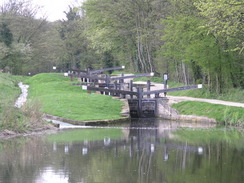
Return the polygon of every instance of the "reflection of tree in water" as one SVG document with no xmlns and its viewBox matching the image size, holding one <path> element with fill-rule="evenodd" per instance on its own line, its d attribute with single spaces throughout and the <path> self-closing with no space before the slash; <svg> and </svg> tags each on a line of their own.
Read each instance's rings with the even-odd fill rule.
<svg viewBox="0 0 244 183">
<path fill-rule="evenodd" d="M 38 172 L 39 169 L 45 166 L 43 163 L 43 158 L 44 158 L 43 154 L 47 153 L 46 149 L 43 142 L 41 138 L 37 137 L 33 137 L 31 138 L 20 138 L 16 139 L 8 140 L 1 142 L 0 155 L 0 175 L 1 179 L 3 179 L 5 183 L 10 182 L 10 183 L 14 182 L 23 183 L 29 182 L 29 180 L 33 180 Z"/>
<path fill-rule="evenodd" d="M 74 142 L 60 143 L 53 142 L 47 143 L 39 137 L 15 140 L 3 142 L 0 151 L 0 183 L 3 177 L 6 182 L 13 182 L 17 179 L 20 182 L 32 182 L 42 175 L 41 173 L 49 170 L 58 175 L 62 171 L 62 176 L 66 176 L 68 182 L 72 183 L 81 182 L 87 183 L 98 182 L 118 183 L 123 182 L 133 183 L 166 182 L 186 182 L 191 183 L 196 182 L 217 182 L 221 179 L 223 183 L 232 182 L 241 182 L 242 176 L 238 176 L 242 170 L 244 153 L 242 149 L 234 148 L 226 142 L 222 141 L 215 142 L 211 140 L 203 145 L 201 141 L 194 144 L 183 139 L 179 141 L 174 139 L 170 133 L 158 128 L 158 123 L 151 121 L 142 122 L 138 123 L 133 121 L 128 129 L 126 138 L 117 139 L 109 138 L 109 134 L 101 140 L 91 141 L 86 140 Z M 209 178 L 202 180 L 197 178 L 206 176 L 207 174 Z M 200 145 L 203 147 L 199 149 Z"/>
<path fill-rule="evenodd" d="M 131 122 L 131 129 L 129 134 L 131 141 L 131 147 L 132 155 L 136 153 L 139 158 L 138 165 L 138 182 L 152 182 L 155 178 L 155 174 L 158 170 L 157 162 L 161 166 L 165 166 L 169 159 L 169 155 L 171 152 L 171 158 L 177 160 L 174 164 L 173 170 L 178 168 L 181 167 L 180 169 L 186 169 L 187 159 L 187 153 L 194 153 L 199 149 L 196 147 L 187 145 L 187 141 L 185 144 L 180 143 L 176 143 L 170 140 L 169 137 L 171 133 L 170 129 L 172 126 L 172 122 L 165 121 L 164 126 L 165 130 L 159 132 L 159 126 L 158 122 L 153 119 L 139 119 Z M 166 175 L 163 173 L 161 173 L 161 181 L 166 181 Z"/>
</svg>

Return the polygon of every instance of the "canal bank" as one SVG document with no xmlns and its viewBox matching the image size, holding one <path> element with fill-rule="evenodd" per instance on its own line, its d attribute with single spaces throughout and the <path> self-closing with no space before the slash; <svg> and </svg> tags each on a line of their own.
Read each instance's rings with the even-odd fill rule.
<svg viewBox="0 0 244 183">
<path fill-rule="evenodd" d="M 60 90 L 66 90 L 66 87 L 68 87 L 68 91 L 72 93 L 75 90 L 77 93 L 77 97 L 83 99 L 79 102 L 76 98 L 68 102 L 72 104 L 78 104 L 85 101 L 89 98 L 93 98 L 94 96 L 99 97 L 105 97 L 105 102 L 98 102 L 97 107 L 102 103 L 111 111 L 115 107 L 110 107 L 110 104 L 106 103 L 109 98 L 108 96 L 102 96 L 94 94 L 88 94 L 81 91 L 80 87 L 73 88 L 72 86 L 68 85 L 69 81 L 68 78 L 59 77 L 55 74 L 47 75 L 49 74 L 43 74 L 35 78 L 37 84 L 32 87 L 30 92 L 39 94 L 36 96 L 41 96 L 40 100 L 41 99 L 48 100 L 43 98 L 48 95 L 49 91 L 52 91 L 50 98 L 55 101 L 57 105 L 53 105 L 52 108 L 62 108 L 61 102 L 62 102 L 64 96 L 69 95 L 66 93 L 60 97 L 57 91 Z M 88 126 L 90 121 L 94 125 L 100 124 L 104 125 L 117 123 L 117 118 L 121 122 L 125 121 L 129 117 L 128 115 L 129 111 L 127 102 L 123 101 L 123 102 L 119 101 L 124 105 L 119 106 L 119 110 L 121 110 L 121 106 L 125 106 L 122 112 L 120 111 L 118 116 L 120 116 L 110 120 L 103 119 L 105 120 L 74 120 L 74 124 L 78 124 L 80 123 L 84 125 L 84 121 Z M 181 118 L 179 118 L 179 113 L 174 110 L 175 109 L 170 108 L 172 104 L 171 95 L 168 102 L 169 106 L 163 106 L 165 109 L 161 110 L 159 106 L 159 111 L 172 111 L 170 114 L 171 119 L 180 121 L 184 120 L 191 121 L 203 121 L 207 122 L 208 120 L 204 117 L 197 117 L 197 115 L 192 116 L 190 115 L 181 115 L 180 114 Z M 78 115 L 82 115 L 86 114 L 86 107 L 82 106 L 77 107 Z M 228 110 L 225 109 L 219 112 L 223 116 L 228 117 Z M 93 108 L 93 114 L 89 115 L 90 116 L 94 115 L 94 111 L 98 111 L 102 108 L 100 107 L 96 108 Z M 67 112 L 72 112 L 73 109 L 70 107 L 63 110 Z M 8 136 L 12 134 L 11 130 L 3 132 Z M 63 117 L 59 117 L 57 118 L 67 120 L 72 120 L 71 118 Z M 48 115 L 53 119 L 57 119 L 56 115 Z M 86 105 L 88 106 L 92 103 L 87 101 Z M 49 85 L 49 81 L 54 81 L 54 83 Z M 207 110 L 211 112 L 215 107 Z M 175 112 L 177 118 L 172 116 Z M 36 87 L 41 90 L 32 89 Z M 120 100 L 118 98 L 110 100 Z M 36 97 L 32 97 L 32 99 L 36 99 Z M 59 99 L 55 99 L 55 97 L 59 97 Z M 195 108 L 198 108 L 198 103 L 196 106 Z M 85 98 L 80 97 L 85 95 Z M 94 98 L 95 103 L 97 98 Z M 51 87 L 51 90 L 47 89 Z M 104 111 L 103 114 L 107 114 Z M 44 93 L 39 93 L 42 91 Z M 214 103 L 210 105 L 215 105 Z M 121 120 L 121 115 L 123 117 Z M 160 117 L 165 118 L 165 116 Z M 228 119 L 232 120 L 229 117 Z M 76 92 L 74 95 L 76 96 Z"/>
<path fill-rule="evenodd" d="M 179 121 L 184 120 L 182 121 L 204 122 L 215 123 L 219 122 L 215 119 L 207 116 L 189 115 L 184 115 L 180 114 L 177 110 L 172 107 L 172 104 L 178 103 L 188 99 L 190 97 L 174 97 L 170 96 L 166 98 L 159 98 L 157 102 L 157 117 L 165 119 L 167 119 Z M 67 122 L 77 125 L 77 124 L 82 125 L 93 125 L 102 124 L 100 125 L 110 124 L 116 122 L 122 122 L 129 118 L 129 113 L 130 109 L 129 108 L 128 101 L 125 99 L 113 98 L 116 100 L 120 100 L 122 104 L 122 111 L 120 111 L 119 116 L 123 116 L 122 117 L 118 117 L 114 119 L 106 119 L 98 120 L 100 119 L 95 120 L 89 119 L 91 120 L 74 120 L 74 119 L 61 116 L 58 117 L 57 115 L 46 114 L 45 116 L 50 119 L 56 119 Z M 203 102 L 214 102 L 215 104 L 228 105 L 235 105 L 235 104 L 236 103 L 217 100 L 204 99 L 190 98 L 189 100 L 195 100 Z M 153 83 L 153 88 L 157 89 L 162 87 L 162 84 Z M 58 77 L 55 75 L 50 75 L 48 80 L 51 80 L 56 79 L 52 77 Z M 92 95 L 88 95 L 88 97 L 91 97 L 97 94 L 90 94 Z M 82 115 L 82 111 L 85 109 L 80 110 L 80 115 Z M 43 80 L 43 76 L 38 78 L 40 78 L 40 80 Z M 94 109 L 94 112 L 100 112 L 96 110 L 98 109 Z M 236 105 L 237 105 L 241 105 L 237 103 Z M 89 104 L 86 106 L 89 107 Z M 197 105 L 196 108 L 198 107 Z M 68 108 L 67 111 L 69 110 Z"/>
</svg>

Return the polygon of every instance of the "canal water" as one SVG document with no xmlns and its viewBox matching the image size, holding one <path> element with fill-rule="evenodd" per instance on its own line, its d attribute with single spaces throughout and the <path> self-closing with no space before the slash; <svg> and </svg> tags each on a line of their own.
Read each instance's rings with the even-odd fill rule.
<svg viewBox="0 0 244 183">
<path fill-rule="evenodd" d="M 179 123 L 157 120 L 157 121 L 145 119 L 133 121 L 130 123 L 118 126 L 102 127 L 91 127 L 75 129 L 64 129 L 57 133 L 46 135 L 26 137 L 22 137 L 0 141 L 0 182 L 3 183 L 116 183 L 240 183 L 244 182 L 244 134 L 242 130 L 212 126 L 207 124 Z"/>
</svg>

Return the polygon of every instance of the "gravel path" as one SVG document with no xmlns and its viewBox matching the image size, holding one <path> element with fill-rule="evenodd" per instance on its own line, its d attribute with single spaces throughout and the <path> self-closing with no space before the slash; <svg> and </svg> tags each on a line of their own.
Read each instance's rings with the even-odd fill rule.
<svg viewBox="0 0 244 183">
<path fill-rule="evenodd" d="M 244 103 L 240 103 L 227 101 L 219 100 L 211 99 L 207 99 L 197 98 L 189 97 L 181 96 L 183 97 L 175 96 L 166 96 L 168 97 L 170 102 L 172 103 L 176 103 L 184 101 L 197 101 L 210 103 L 215 104 L 217 104 L 229 106 L 240 107 L 244 108 Z"/>
</svg>

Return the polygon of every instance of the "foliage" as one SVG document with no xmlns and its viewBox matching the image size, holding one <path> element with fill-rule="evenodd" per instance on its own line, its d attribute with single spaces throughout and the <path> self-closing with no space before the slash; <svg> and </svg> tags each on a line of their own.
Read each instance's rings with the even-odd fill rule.
<svg viewBox="0 0 244 183">
<path fill-rule="evenodd" d="M 2 42 L 8 47 L 12 44 L 13 38 L 13 34 L 12 34 L 10 29 L 9 29 L 7 24 L 6 23 L 2 23 L 0 27 L 0 41 Z"/>
<path fill-rule="evenodd" d="M 27 80 L 26 83 L 30 85 L 30 99 L 34 98 L 39 100 L 42 106 L 42 111 L 45 113 L 70 119 L 83 121 L 88 120 L 93 120 L 114 119 L 121 118 L 120 114 L 122 102 L 118 100 L 114 99 L 113 100 L 110 96 L 106 96 L 94 94 L 88 94 L 87 91 L 83 91 L 79 86 L 73 86 L 69 84 L 69 79 L 61 76 L 58 74 L 39 74 Z"/>
<path fill-rule="evenodd" d="M 159 46 L 160 41 L 158 35 L 156 27 L 159 25 L 158 23 L 163 14 L 159 13 L 166 8 L 166 1 L 150 0 L 151 1 L 133 0 L 116 1 L 106 0 L 88 0 L 83 7 L 85 10 L 89 25 L 87 34 L 92 44 L 99 50 L 104 52 L 108 51 L 112 51 L 115 58 L 129 67 L 133 67 L 134 71 L 139 72 L 149 72 L 156 71 L 154 57 L 155 51 Z M 124 62 L 125 58 L 127 62 Z"/>
<path fill-rule="evenodd" d="M 208 90 L 219 94 L 226 90 L 227 88 L 235 86 L 241 86 L 241 80 L 236 80 L 236 77 L 241 77 L 242 69 L 235 66 L 240 62 L 239 58 L 235 54 L 230 52 L 226 52 L 223 46 L 221 39 L 209 31 L 209 30 L 205 25 L 205 20 L 198 15 L 178 14 L 164 20 L 163 22 L 166 26 L 164 31 L 164 35 L 162 38 L 166 41 L 162 48 L 164 52 L 165 57 L 174 61 L 169 64 L 173 67 L 177 67 L 177 65 L 182 65 L 182 80 L 186 84 L 190 83 L 188 78 L 193 78 L 193 81 L 200 81 L 208 85 Z M 188 72 L 184 67 L 189 67 Z"/>
<path fill-rule="evenodd" d="M 206 18 L 206 21 L 205 26 L 212 32 L 217 36 L 219 36 L 229 43 L 236 43 L 234 44 L 229 44 L 229 47 L 226 48 L 227 51 L 237 51 L 237 50 L 241 53 L 242 53 L 244 44 L 242 37 L 243 32 L 243 24 L 242 20 L 243 16 L 243 1 L 239 0 L 219 0 L 215 1 L 211 0 L 206 0 L 208 1 L 203 1 L 195 2 L 196 7 L 200 10 L 200 14 Z"/>
<path fill-rule="evenodd" d="M 53 64 L 59 60 L 60 56 L 60 52 L 62 52 L 62 45 L 60 37 L 58 36 L 57 25 L 59 23 L 54 23 L 50 24 L 44 19 L 36 19 L 35 16 L 40 7 L 33 7 L 30 1 L 22 0 L 11 0 L 2 4 L 0 7 L 0 46 L 1 50 L 0 57 L 0 69 L 15 74 L 31 74 L 50 71 Z"/>
<path fill-rule="evenodd" d="M 33 74 L 51 71 L 53 65 L 66 69 L 84 69 L 89 68 L 94 69 L 121 65 L 125 65 L 128 71 L 144 73 L 145 72 L 153 72 L 157 75 L 167 72 L 172 82 L 188 84 L 205 84 L 208 92 L 214 95 L 221 95 L 234 88 L 244 89 L 243 48 L 243 31 L 242 15 L 243 3 L 239 0 L 207 0 L 203 1 L 197 0 L 125 0 L 121 1 L 107 0 L 88 0 L 80 7 L 69 7 L 69 11 L 65 12 L 67 18 L 61 21 L 49 22 L 44 19 L 36 19 L 35 15 L 40 9 L 31 5 L 31 1 L 21 0 L 11 0 L 0 6 L 0 69 L 15 74 Z"/>
<path fill-rule="evenodd" d="M 63 43 L 65 50 L 67 50 L 62 53 L 62 62 L 58 64 L 63 68 L 82 69 L 87 69 L 88 67 L 92 68 L 94 67 L 98 67 L 95 65 L 99 65 L 99 56 L 101 55 L 96 54 L 95 50 L 91 48 L 89 44 L 90 42 L 87 38 L 85 32 L 86 25 L 86 21 L 80 14 L 80 13 L 77 8 L 76 8 L 69 7 L 69 11 L 64 13 L 66 13 L 67 20 L 63 20 L 59 28 L 59 33 L 60 37 L 63 41 Z"/>
</svg>

